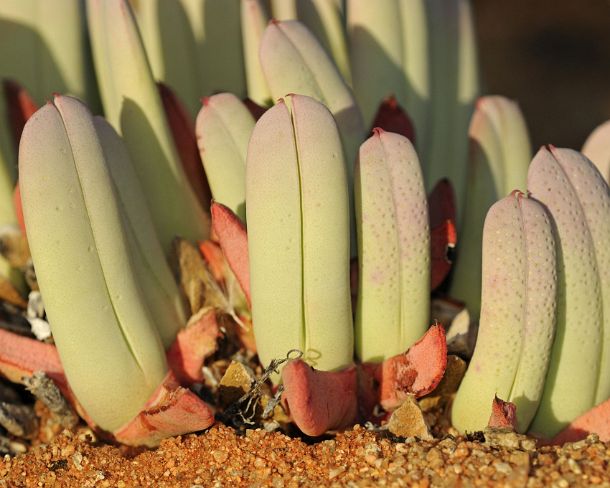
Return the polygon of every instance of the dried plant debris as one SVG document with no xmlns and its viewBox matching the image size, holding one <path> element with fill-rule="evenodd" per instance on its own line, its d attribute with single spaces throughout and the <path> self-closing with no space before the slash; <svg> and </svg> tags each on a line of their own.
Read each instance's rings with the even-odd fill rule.
<svg viewBox="0 0 610 488">
<path fill-rule="evenodd" d="M 195 314 L 205 307 L 213 307 L 223 311 L 231 316 L 237 323 L 241 324 L 241 320 L 236 313 L 232 303 L 226 292 L 220 286 L 207 266 L 198 248 L 184 239 L 176 238 L 173 243 L 171 260 L 174 273 L 186 298 L 192 314 Z"/>
<path fill-rule="evenodd" d="M 73 428 L 78 424 L 79 419 L 54 382 L 43 372 L 37 371 L 30 377 L 24 378 L 24 384 L 28 390 L 39 400 L 43 403 L 56 418 L 59 424 L 66 428 Z"/>
<path fill-rule="evenodd" d="M 26 238 L 17 226 L 9 225 L 0 226 L 0 253 L 8 262 L 13 268 L 22 269 L 26 267 L 31 260 L 31 256 Z"/>
<path fill-rule="evenodd" d="M 290 350 L 284 358 L 272 360 L 268 367 L 257 377 L 253 378 L 247 391 L 244 384 L 248 371 L 238 366 L 234 366 L 235 371 L 240 371 L 239 375 L 243 394 L 227 407 L 219 416 L 223 422 L 240 430 L 262 425 L 270 422 L 279 425 L 286 423 L 287 418 L 280 404 L 283 388 L 281 384 L 273 394 L 268 381 L 273 374 L 279 374 L 279 366 L 290 360 L 301 358 L 303 354 L 300 350 Z"/>
<path fill-rule="evenodd" d="M 31 439 L 37 436 L 38 429 L 38 419 L 32 406 L 20 404 L 11 403 L 0 401 L 0 425 L 9 433 L 14 436 L 27 439 Z"/>
</svg>

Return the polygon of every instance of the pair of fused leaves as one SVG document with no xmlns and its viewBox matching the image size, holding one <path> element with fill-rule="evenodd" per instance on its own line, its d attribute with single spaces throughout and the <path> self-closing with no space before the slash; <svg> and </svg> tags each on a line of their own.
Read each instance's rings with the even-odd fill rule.
<svg viewBox="0 0 610 488">
<path fill-rule="evenodd" d="M 555 329 L 556 287 L 556 270 L 555 247 L 550 218 L 541 204 L 518 191 L 492 205 L 487 215 L 483 233 L 483 246 L 481 315 L 475 351 L 464 379 L 461 384 L 453 405 L 452 424 L 461 431 L 484 430 L 490 416 L 492 401 L 495 395 L 517 405 L 517 424 L 520 432 L 526 431 L 539 405 L 544 386 Z"/>
<path fill-rule="evenodd" d="M 55 340 L 71 387 L 87 412 L 100 427 L 114 431 L 137 414 L 167 373 L 164 351 L 185 321 L 183 305 L 154 229 L 144 196 L 123 143 L 111 126 L 99 117 L 94 117 L 82 103 L 70 97 L 57 96 L 52 104 L 47 104 L 32 116 L 25 127 L 20 148 L 20 182 L 24 214 L 32 256 Z"/>
<path fill-rule="evenodd" d="M 471 317 L 478 319 L 481 307 L 481 245 L 483 237 L 483 226 L 486 214 L 494 203 L 514 190 L 525 190 L 529 163 L 531 158 L 531 148 L 527 128 L 522 114 L 517 104 L 501 96 L 486 96 L 479 99 L 470 123 L 469 134 L 469 147 L 465 203 L 463 216 L 461 222 L 461 236 L 455 268 L 451 282 L 450 296 L 465 302 Z"/>
<path fill-rule="evenodd" d="M 126 0 L 89 0 L 88 5 L 88 24 L 98 83 L 106 117 L 123 138 L 137 175 L 141 182 L 146 200 L 151 212 L 155 228 L 166 254 L 170 252 L 172 239 L 177 235 L 193 240 L 206 238 L 209 230 L 209 217 L 202 209 L 184 173 L 167 121 L 163 107 L 133 14 Z"/>
</svg>

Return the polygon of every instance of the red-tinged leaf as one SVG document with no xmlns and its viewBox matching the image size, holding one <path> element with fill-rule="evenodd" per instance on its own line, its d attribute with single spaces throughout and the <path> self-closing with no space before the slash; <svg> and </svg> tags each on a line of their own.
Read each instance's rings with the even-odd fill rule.
<svg viewBox="0 0 610 488">
<path fill-rule="evenodd" d="M 19 227 L 24 236 L 26 234 L 25 222 L 24 220 L 22 202 L 20 192 L 19 182 L 17 182 L 13 194 L 13 202 L 15 213 Z"/>
<path fill-rule="evenodd" d="M 259 105 L 250 99 L 246 98 L 242 101 L 251 114 L 256 122 L 266 112 L 266 108 Z"/>
<path fill-rule="evenodd" d="M 562 444 L 566 442 L 575 442 L 584 439 L 590 434 L 596 433 L 602 442 L 610 442 L 610 398 L 604 402 L 594 407 L 576 419 L 550 441 L 551 444 Z"/>
<path fill-rule="evenodd" d="M 216 352 L 218 348 L 218 340 L 223 336 L 216 318 L 216 310 L 207 310 L 194 320 L 190 321 L 185 328 L 178 333 L 174 342 L 167 351 L 168 363 L 178 381 L 183 384 L 191 384 L 195 382 L 201 382 L 203 378 L 202 367 L 205 360 Z"/>
<path fill-rule="evenodd" d="M 42 371 L 55 382 L 66 397 L 72 397 L 56 347 L 27 337 L 22 336 L 0 329 L 0 375 L 15 383 L 21 383 L 23 377 L 30 377 L 37 371 Z"/>
<path fill-rule="evenodd" d="M 379 364 L 366 363 L 361 365 L 361 372 L 359 380 L 361 410 L 363 415 L 368 418 L 372 415 L 372 409 L 379 403 L 387 412 L 395 409 L 404 401 L 408 394 L 420 397 L 432 392 L 438 385 L 442 379 L 447 365 L 447 348 L 444 328 L 440 325 L 433 325 L 424 335 L 421 339 L 411 346 L 407 352 L 392 357 Z"/>
<path fill-rule="evenodd" d="M 211 201 L 211 192 L 200 157 L 195 134 L 195 130 L 193 122 L 189 117 L 185 108 L 177 97 L 168 86 L 162 83 L 158 83 L 158 87 L 168 123 L 178 152 L 181 160 L 184 171 L 203 209 L 207 212 L 209 212 Z"/>
<path fill-rule="evenodd" d="M 125 426 L 114 432 L 115 439 L 123 444 L 132 445 L 145 445 L 151 447 L 157 446 L 162 439 L 169 437 L 203 430 L 211 426 L 214 422 L 214 413 L 210 406 L 204 402 L 189 390 L 181 387 L 171 372 L 170 372 L 139 414 Z"/>
<path fill-rule="evenodd" d="M 373 128 L 380 128 L 386 131 L 396 133 L 405 136 L 415 145 L 415 132 L 414 125 L 404 109 L 400 106 L 394 96 L 390 96 L 381 103 L 379 107 L 372 126 Z"/>
<path fill-rule="evenodd" d="M 449 250 L 455 248 L 457 240 L 457 233 L 454 222 L 450 220 L 446 220 L 445 222 L 431 229 L 431 290 L 434 290 L 441 285 L 450 272 L 452 264 L 448 256 Z"/>
<path fill-rule="evenodd" d="M 13 147 L 18 148 L 22 132 L 25 125 L 30 116 L 37 111 L 38 107 L 34 102 L 25 88 L 20 85 L 16 82 L 11 80 L 4 80 L 3 85 L 9 120 L 15 146 Z"/>
<path fill-rule="evenodd" d="M 207 240 L 199 243 L 199 249 L 214 279 L 219 283 L 224 283 L 225 279 L 225 266 L 226 262 L 220 245 L 210 240 Z"/>
<path fill-rule="evenodd" d="M 356 423 L 358 413 L 357 402 L 357 393 L 356 370 L 354 366 L 338 372 L 317 371 L 300 359 L 295 359 L 286 364 L 282 372 L 282 379 L 284 387 L 283 400 L 287 406 L 292 420 L 303 433 L 312 436 L 318 436 L 329 430 L 340 429 Z"/>
<path fill-rule="evenodd" d="M 434 290 L 442 283 L 449 273 L 452 264 L 448 256 L 449 250 L 455 248 L 457 241 L 455 196 L 451 183 L 446 179 L 440 179 L 428 196 L 429 218 L 431 233 L 431 289 Z"/>
<path fill-rule="evenodd" d="M 496 396 L 495 397 L 492 402 L 492 411 L 488 423 L 488 428 L 495 429 L 510 430 L 515 431 L 517 427 L 516 406 L 514 403 L 504 401 Z"/>
<path fill-rule="evenodd" d="M 251 306 L 250 291 L 249 261 L 247 235 L 246 230 L 244 225 L 238 217 L 227 207 L 214 201 L 211 208 L 212 220 L 212 226 L 226 260 L 238 281 L 246 297 L 247 303 Z"/>
</svg>

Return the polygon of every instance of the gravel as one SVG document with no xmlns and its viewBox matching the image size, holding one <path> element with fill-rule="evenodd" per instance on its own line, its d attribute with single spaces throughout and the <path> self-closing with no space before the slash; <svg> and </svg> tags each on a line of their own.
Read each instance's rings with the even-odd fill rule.
<svg viewBox="0 0 610 488">
<path fill-rule="evenodd" d="M 242 436 L 227 426 L 217 425 L 206 432 L 167 439 L 154 451 L 98 443 L 90 431 L 82 430 L 75 434 L 66 430 L 48 443 L 35 446 L 26 454 L 14 457 L 5 456 L 0 465 L 0 487 L 70 486 L 125 487 L 152 486 L 156 487 L 261 486 L 285 487 L 308 486 L 408 486 L 419 487 L 442 486 L 530 486 L 535 487 L 610 486 L 610 443 L 602 443 L 594 435 L 577 443 L 536 448 L 532 440 L 515 434 L 479 435 L 466 437 L 449 435 L 442 439 L 423 441 L 414 438 L 392 439 L 382 433 L 369 431 L 360 426 L 321 441 L 310 443 L 275 432 L 249 430 Z"/>
</svg>

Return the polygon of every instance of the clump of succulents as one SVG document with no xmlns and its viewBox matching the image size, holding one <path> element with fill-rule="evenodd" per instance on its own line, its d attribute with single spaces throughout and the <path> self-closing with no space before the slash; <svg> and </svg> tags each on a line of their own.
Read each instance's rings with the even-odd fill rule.
<svg viewBox="0 0 610 488">
<path fill-rule="evenodd" d="M 64 0 L 61 22 L 47 22 L 57 11 L 32 0 L 0 5 L 0 21 L 14 29 L 18 49 L 0 55 L 0 76 L 21 80 L 35 101 L 0 99 L 0 155 L 3 159 L 1 216 L 7 224 L 22 219 L 55 345 L 46 344 L 0 330 L 0 372 L 15 383 L 44 370 L 87 423 L 123 443 L 153 445 L 165 436 L 205 429 L 214 422 L 214 408 L 187 387 L 206 383 L 205 362 L 231 344 L 266 367 L 267 411 L 280 399 L 291 420 L 306 434 L 315 435 L 375 417 L 379 407 L 391 413 L 410 396 L 421 397 L 436 389 L 448 364 L 444 327 L 431 323 L 431 292 L 445 280 L 450 268 L 446 250 L 455 244 L 456 225 L 462 237 L 450 293 L 465 302 L 479 329 L 474 355 L 453 403 L 453 425 L 462 431 L 484 429 L 506 400 L 517 430 L 551 438 L 568 425 L 558 439 L 572 438 L 576 429 L 610 435 L 598 421 L 609 402 L 610 256 L 603 245 L 610 236 L 610 190 L 597 169 L 579 152 L 543 147 L 531 163 L 528 133 L 518 106 L 504 97 L 478 97 L 476 53 L 469 2 L 432 0 L 335 1 L 273 1 L 271 16 L 262 1 L 134 1 L 135 15 L 126 0 Z M 9 108 L 25 119 L 52 92 L 60 92 L 25 123 L 19 149 L 19 195 L 13 212 L 14 156 L 5 120 Z M 608 145 L 602 125 L 582 148 L 607 177 Z M 44 61 L 41 70 L 14 68 L 34 48 Z M 258 398 L 263 380 L 252 379 L 254 386 L 224 412 Z M 92 115 L 98 108 L 100 99 L 105 118 Z M 172 257 L 179 284 L 168 264 Z M 91 75 L 94 64 L 99 97 Z"/>
</svg>

